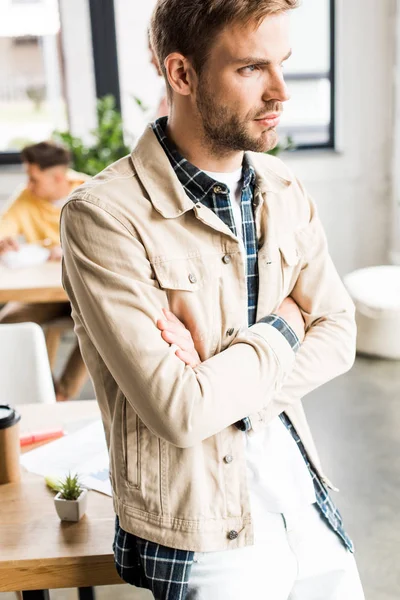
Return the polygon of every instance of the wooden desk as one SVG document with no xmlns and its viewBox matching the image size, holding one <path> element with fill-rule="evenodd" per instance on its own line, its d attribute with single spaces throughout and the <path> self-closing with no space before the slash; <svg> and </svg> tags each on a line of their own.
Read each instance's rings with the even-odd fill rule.
<svg viewBox="0 0 400 600">
<path fill-rule="evenodd" d="M 12 301 L 16 301 L 29 303 L 62 302 L 68 301 L 67 295 L 62 287 L 61 280 L 61 262 L 47 262 L 38 266 L 20 269 L 9 269 L 0 265 L 0 304 L 6 303 Z"/>
<path fill-rule="evenodd" d="M 56 513 L 53 501 L 54 493 L 47 488 L 43 478 L 23 471 L 21 483 L 0 485 L 0 592 L 22 590 L 25 599 L 48 599 L 48 589 L 63 588 L 80 588 L 80 598 L 91 598 L 90 587 L 123 583 L 116 572 L 113 561 L 112 546 L 115 519 L 111 498 L 93 491 L 89 492 L 87 514 L 77 523 L 61 522 Z M 35 404 L 19 406 L 22 431 L 62 426 L 76 429 L 99 417 L 99 410 L 95 401 L 72 401 L 50 405 Z"/>
</svg>

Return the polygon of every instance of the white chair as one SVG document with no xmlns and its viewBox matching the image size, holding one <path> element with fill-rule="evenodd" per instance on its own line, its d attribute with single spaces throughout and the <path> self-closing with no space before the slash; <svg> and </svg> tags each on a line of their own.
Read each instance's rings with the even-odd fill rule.
<svg viewBox="0 0 400 600">
<path fill-rule="evenodd" d="M 27 403 L 55 403 L 56 400 L 44 335 L 40 326 L 33 323 L 20 323 L 16 324 L 0 324 L 0 404 L 6 404 L 15 405 Z"/>
<path fill-rule="evenodd" d="M 387 265 L 361 269 L 347 275 L 344 279 L 345 284 L 356 306 L 356 320 L 358 329 L 357 346 L 358 352 L 369 355 L 390 359 L 400 360 L 400 266 Z"/>
</svg>

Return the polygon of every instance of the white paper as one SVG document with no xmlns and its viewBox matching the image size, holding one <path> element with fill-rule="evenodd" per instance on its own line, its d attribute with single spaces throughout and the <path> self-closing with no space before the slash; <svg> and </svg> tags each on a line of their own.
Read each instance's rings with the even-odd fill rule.
<svg viewBox="0 0 400 600">
<path fill-rule="evenodd" d="M 20 246 L 19 250 L 15 251 L 14 250 L 4 253 L 1 257 L 1 263 L 5 266 L 11 269 L 25 268 L 42 264 L 46 262 L 50 255 L 49 249 L 33 244 L 25 244 Z"/>
<path fill-rule="evenodd" d="M 109 478 L 109 460 L 102 422 L 99 420 L 71 434 L 26 453 L 21 456 L 21 465 L 31 472 L 46 477 L 60 478 L 69 473 L 73 474 L 78 473 L 82 484 L 89 489 L 93 489 L 110 496 L 112 495 L 111 486 Z"/>
</svg>

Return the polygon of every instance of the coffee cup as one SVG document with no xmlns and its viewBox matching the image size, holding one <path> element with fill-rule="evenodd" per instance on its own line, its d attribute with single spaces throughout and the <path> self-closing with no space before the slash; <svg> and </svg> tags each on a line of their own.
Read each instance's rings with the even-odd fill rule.
<svg viewBox="0 0 400 600">
<path fill-rule="evenodd" d="M 21 418 L 17 411 L 8 405 L 0 405 L 0 484 L 12 483 L 19 481 L 21 476 L 20 467 L 20 457 L 19 422 Z"/>
</svg>

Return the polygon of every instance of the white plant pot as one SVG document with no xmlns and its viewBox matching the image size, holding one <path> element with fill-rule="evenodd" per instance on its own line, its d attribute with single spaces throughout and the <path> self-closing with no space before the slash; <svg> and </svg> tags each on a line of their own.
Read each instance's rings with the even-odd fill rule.
<svg viewBox="0 0 400 600">
<path fill-rule="evenodd" d="M 55 496 L 54 501 L 56 510 L 59 517 L 62 521 L 70 521 L 75 522 L 79 521 L 86 511 L 87 503 L 87 489 L 83 489 L 82 493 L 77 500 L 66 500 L 62 498 L 60 492 Z"/>
</svg>

